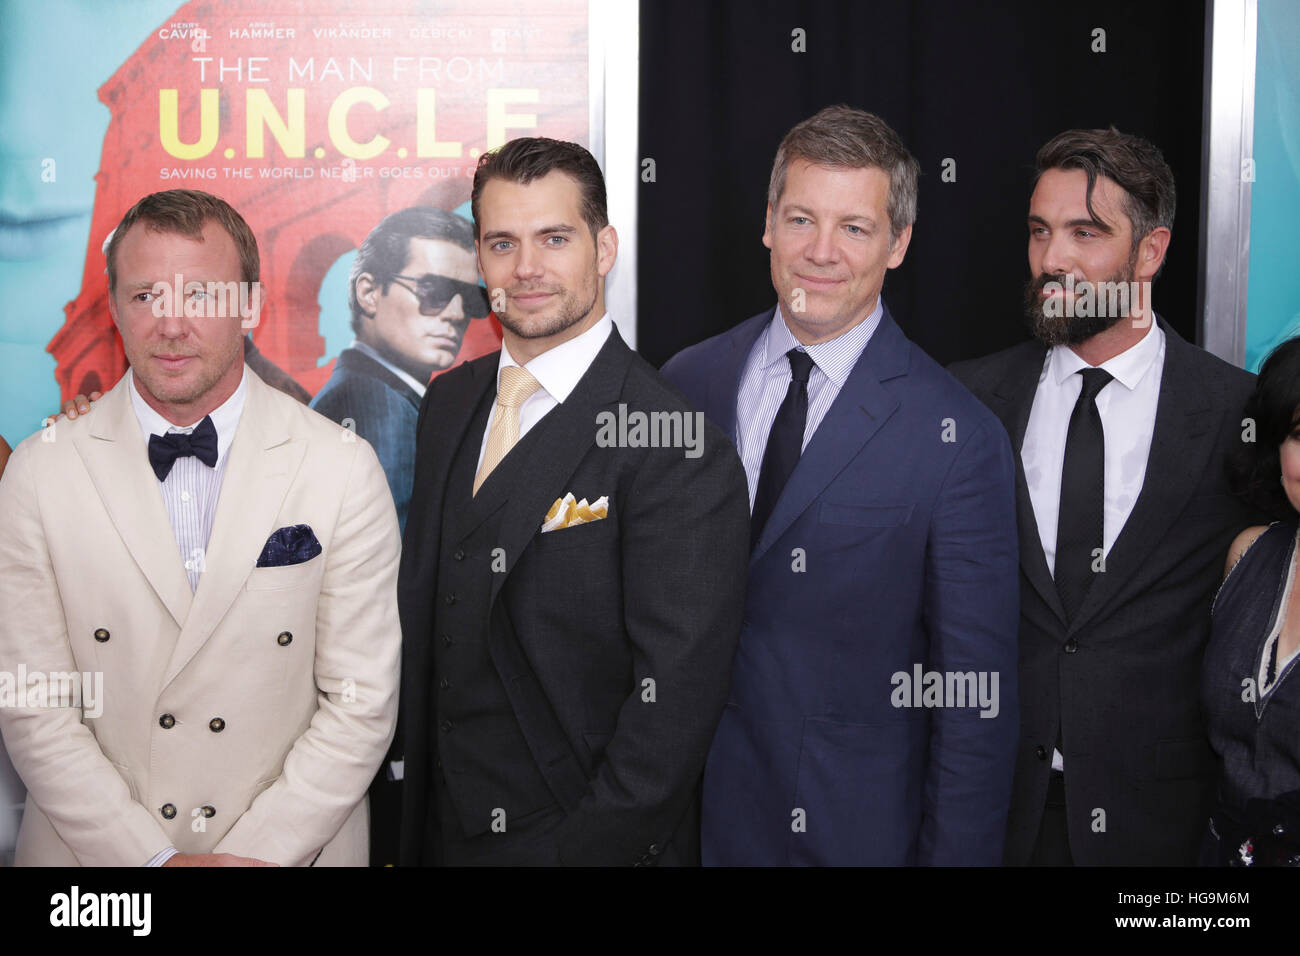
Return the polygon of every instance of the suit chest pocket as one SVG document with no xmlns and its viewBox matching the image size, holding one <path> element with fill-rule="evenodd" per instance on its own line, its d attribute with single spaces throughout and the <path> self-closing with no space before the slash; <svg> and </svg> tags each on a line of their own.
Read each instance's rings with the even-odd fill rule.
<svg viewBox="0 0 1300 956">
<path fill-rule="evenodd" d="M 533 540 L 533 546 L 539 554 L 584 547 L 593 548 L 605 547 L 617 539 L 617 522 L 612 514 L 605 518 L 575 526 L 538 534 Z"/>
<path fill-rule="evenodd" d="M 841 526 L 882 529 L 904 525 L 910 520 L 913 509 L 913 505 L 874 505 L 870 506 L 822 501 L 819 510 L 820 523 Z"/>
<path fill-rule="evenodd" d="M 325 555 L 321 554 L 308 561 L 293 565 L 278 567 L 266 567 L 254 568 L 247 578 L 245 586 L 247 591 L 280 590 L 296 588 L 313 581 L 319 582 L 319 578 L 323 570 Z"/>
</svg>

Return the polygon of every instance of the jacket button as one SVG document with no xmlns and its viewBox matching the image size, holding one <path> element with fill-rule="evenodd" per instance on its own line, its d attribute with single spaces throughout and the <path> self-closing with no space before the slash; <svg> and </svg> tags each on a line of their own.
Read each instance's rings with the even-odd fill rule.
<svg viewBox="0 0 1300 956">
<path fill-rule="evenodd" d="M 454 559 L 457 561 L 463 561 L 466 555 L 465 551 L 462 549 L 458 549 L 454 554 Z"/>
<path fill-rule="evenodd" d="M 160 808 L 160 812 L 163 818 L 170 820 L 176 816 L 177 812 L 176 808 L 172 803 L 167 803 Z"/>
<path fill-rule="evenodd" d="M 292 642 L 293 636 L 291 632 L 283 631 L 277 637 L 277 643 L 281 646 L 287 646 Z"/>
<path fill-rule="evenodd" d="M 102 643 L 107 642 L 110 638 L 110 632 L 105 628 L 101 627 L 95 629 L 93 632 L 93 636 L 96 641 Z"/>
<path fill-rule="evenodd" d="M 661 851 L 657 844 L 651 844 L 647 851 L 650 856 L 655 856 L 659 855 Z"/>
<path fill-rule="evenodd" d="M 1036 748 L 1035 753 L 1036 757 L 1040 760 L 1046 760 L 1048 755 L 1046 748 L 1041 745 Z"/>
<path fill-rule="evenodd" d="M 455 725 L 451 720 L 443 720 L 440 725 L 440 729 L 444 732 L 450 732 Z"/>
<path fill-rule="evenodd" d="M 456 604 L 457 599 L 457 595 L 453 592 L 448 592 L 445 597 L 445 602 L 448 606 Z"/>
<path fill-rule="evenodd" d="M 1286 831 L 1285 826 L 1281 823 L 1277 823 L 1272 828 L 1273 835 L 1278 836 L 1282 836 Z"/>
<path fill-rule="evenodd" d="M 446 678 L 442 678 L 439 683 L 440 688 L 444 690 L 449 689 L 451 685 L 450 681 Z"/>
<path fill-rule="evenodd" d="M 226 723 L 221 717 L 213 717 L 209 723 L 209 728 L 212 733 L 220 733 L 225 729 Z"/>
<path fill-rule="evenodd" d="M 1078 641 L 1073 637 L 1066 640 L 1064 644 L 1064 651 L 1068 654 L 1072 654 L 1076 652 L 1078 648 Z"/>
<path fill-rule="evenodd" d="M 442 640 L 446 646 L 452 646 L 455 642 L 454 638 L 449 634 L 444 633 L 442 636 Z"/>
<path fill-rule="evenodd" d="M 168 713 L 160 716 L 159 721 L 159 725 L 164 729 L 172 729 L 176 722 L 174 716 Z"/>
<path fill-rule="evenodd" d="M 214 817 L 216 813 L 215 808 L 209 805 L 206 805 L 201 808 L 202 815 L 206 818 L 210 818 Z"/>
</svg>

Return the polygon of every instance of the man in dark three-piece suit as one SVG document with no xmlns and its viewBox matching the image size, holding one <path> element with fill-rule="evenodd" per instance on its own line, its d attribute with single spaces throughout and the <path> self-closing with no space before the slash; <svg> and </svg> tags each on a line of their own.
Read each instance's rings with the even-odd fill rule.
<svg viewBox="0 0 1300 956">
<path fill-rule="evenodd" d="M 1016 739 L 1016 550 L 1012 456 L 1005 432 L 989 411 L 904 336 L 879 297 L 886 271 L 902 262 L 915 216 L 916 162 L 880 118 L 846 107 L 831 107 L 793 128 L 777 151 L 764 235 L 780 305 L 673 357 L 663 373 L 736 441 L 746 469 L 753 508 L 745 622 L 733 670 L 731 693 L 710 753 L 704 780 L 702 838 L 704 864 L 993 864 L 1000 861 Z"/>
<path fill-rule="evenodd" d="M 1006 863 L 1018 865 L 1192 865 L 1206 827 L 1216 771 L 1199 706 L 1200 669 L 1210 625 L 1209 611 L 1230 541 L 1250 521 L 1225 484 L 1224 456 L 1242 437 L 1241 411 L 1254 377 L 1185 342 L 1152 311 L 1149 289 L 1164 260 L 1175 210 L 1172 172 L 1151 143 L 1111 130 L 1069 130 L 1042 147 L 1028 219 L 1031 278 L 1026 290 L 1026 309 L 1037 339 L 951 370 L 1001 419 L 1015 449 L 1021 574 L 1020 681 L 1022 722 L 1006 844 Z"/>
<path fill-rule="evenodd" d="M 480 268 L 504 330 L 503 350 L 453 369 L 433 381 L 421 407 L 414 485 L 398 584 L 404 643 L 401 720 L 405 762 L 401 857 L 403 865 L 533 864 L 630 865 L 698 862 L 698 782 L 722 707 L 741 621 L 748 534 L 744 472 L 730 443 L 625 345 L 604 308 L 603 282 L 617 255 L 617 236 L 606 220 L 603 178 L 592 156 L 579 146 L 543 139 L 519 139 L 484 157 L 472 193 Z M 666 432 L 645 422 L 677 423 Z"/>
</svg>

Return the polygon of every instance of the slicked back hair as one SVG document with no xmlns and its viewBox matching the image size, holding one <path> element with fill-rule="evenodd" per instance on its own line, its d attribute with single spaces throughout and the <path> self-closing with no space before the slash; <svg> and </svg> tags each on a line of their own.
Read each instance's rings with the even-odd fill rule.
<svg viewBox="0 0 1300 956">
<path fill-rule="evenodd" d="M 1082 170 L 1087 176 L 1086 205 L 1090 216 L 1099 222 L 1103 221 L 1093 209 L 1092 200 L 1098 176 L 1105 176 L 1124 190 L 1123 208 L 1131 223 L 1133 251 L 1156 228 L 1163 227 L 1172 230 L 1175 212 L 1176 194 L 1173 175 L 1159 150 L 1146 139 L 1111 129 L 1075 129 L 1060 133 L 1040 149 L 1036 158 L 1037 180 L 1049 169 Z"/>
<path fill-rule="evenodd" d="M 481 157 L 475 173 L 471 195 L 471 207 L 476 237 L 482 237 L 480 206 L 483 189 L 490 180 L 499 179 L 525 185 L 558 170 L 572 177 L 579 187 L 582 215 L 593 237 L 608 224 L 607 202 L 605 183 L 600 167 L 590 152 L 579 144 L 542 137 L 525 137 L 512 140 Z"/>
<path fill-rule="evenodd" d="M 409 258 L 411 240 L 417 238 L 447 241 L 474 254 L 474 234 L 471 225 L 461 216 L 434 206 L 415 206 L 393 212 L 382 219 L 365 238 L 353 263 L 349 280 L 349 301 L 353 332 L 360 332 L 363 313 L 356 294 L 356 282 L 364 272 L 373 276 L 382 293 L 386 294 L 394 278 L 402 272 Z"/>
</svg>

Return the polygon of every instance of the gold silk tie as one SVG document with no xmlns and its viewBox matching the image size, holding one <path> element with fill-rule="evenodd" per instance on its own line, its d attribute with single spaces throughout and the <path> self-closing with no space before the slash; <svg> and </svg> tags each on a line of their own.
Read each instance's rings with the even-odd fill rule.
<svg viewBox="0 0 1300 956">
<path fill-rule="evenodd" d="M 519 409 L 523 402 L 542 386 L 525 368 L 510 365 L 501 368 L 496 406 L 482 462 L 474 480 L 473 491 L 475 496 L 481 485 L 519 439 Z"/>
</svg>

